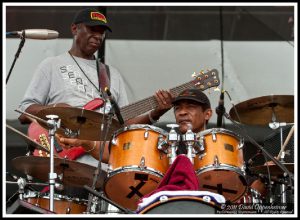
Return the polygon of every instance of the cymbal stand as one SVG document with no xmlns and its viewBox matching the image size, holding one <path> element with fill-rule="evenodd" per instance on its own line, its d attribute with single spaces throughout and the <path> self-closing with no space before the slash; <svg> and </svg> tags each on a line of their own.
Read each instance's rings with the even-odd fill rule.
<svg viewBox="0 0 300 220">
<path fill-rule="evenodd" d="M 54 173 L 54 150 L 55 134 L 56 130 L 60 127 L 60 121 L 58 116 L 56 115 L 48 115 L 46 116 L 48 119 L 47 124 L 49 125 L 49 129 L 50 145 L 50 168 L 49 179 L 50 195 L 50 199 L 49 210 L 53 212 L 54 210 L 54 196 L 55 182 L 56 177 L 57 179 L 57 175 L 58 174 Z"/>
<path fill-rule="evenodd" d="M 280 144 L 281 148 L 280 153 L 277 157 L 278 160 L 282 163 L 284 163 L 285 152 L 283 148 L 283 127 L 294 123 L 289 123 L 281 122 L 283 123 L 276 122 L 276 116 L 274 110 L 274 108 L 272 108 L 272 121 L 273 122 L 269 123 L 269 127 L 274 130 L 278 128 L 280 128 Z M 281 203 L 284 204 L 288 201 L 286 201 L 287 196 L 286 194 L 287 188 L 285 184 L 281 184 L 280 187 Z M 284 178 L 286 178 L 287 174 L 285 172 L 284 174 Z"/>
<path fill-rule="evenodd" d="M 286 175 L 289 179 L 289 187 L 293 188 L 292 179 L 293 179 L 293 175 L 281 162 L 276 159 L 260 145 L 252 138 L 241 128 L 239 124 L 238 124 L 231 118 L 229 114 L 225 112 L 224 115 L 227 119 L 228 119 L 236 126 L 241 130 L 243 136 L 247 137 L 248 140 L 254 145 L 262 152 L 264 156 L 266 156 L 272 161 L 281 169 L 283 170 Z"/>
</svg>

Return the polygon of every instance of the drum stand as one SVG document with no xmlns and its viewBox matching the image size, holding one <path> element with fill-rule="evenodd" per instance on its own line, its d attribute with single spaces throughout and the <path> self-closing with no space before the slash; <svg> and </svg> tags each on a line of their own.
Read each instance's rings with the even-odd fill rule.
<svg viewBox="0 0 300 220">
<path fill-rule="evenodd" d="M 293 188 L 292 179 L 293 181 L 293 175 L 281 162 L 276 159 L 260 145 L 243 130 L 242 127 L 233 120 L 228 113 L 227 114 L 225 111 L 224 116 L 228 119 L 235 125 L 239 128 L 243 135 L 244 136 L 254 145 L 266 156 L 278 166 L 284 172 L 285 176 L 285 177 L 289 179 L 289 182 L 288 187 Z M 282 200 L 286 200 L 286 196 L 285 198 L 282 198 Z M 286 186 L 283 183 L 284 187 L 284 191 Z M 274 124 L 274 118 L 272 118 Z M 271 180 L 271 178 L 269 175 L 269 179 Z M 286 193 L 284 192 L 283 192 L 284 194 Z"/>
<path fill-rule="evenodd" d="M 281 149 L 277 158 L 281 163 L 284 163 L 285 151 L 285 147 L 289 140 L 291 136 L 293 131 L 294 131 L 294 126 L 291 130 L 286 140 L 285 139 L 285 143 L 283 143 L 283 131 L 282 127 L 286 126 L 294 123 L 288 123 L 282 122 L 284 123 L 275 122 L 276 118 L 274 117 L 272 117 L 273 122 L 269 123 L 269 127 L 274 130 L 278 128 L 279 126 L 280 130 L 280 143 Z M 286 204 L 287 202 L 287 197 L 286 192 L 288 189 L 284 183 L 281 183 L 280 188 L 280 192 L 281 202 L 282 204 Z M 284 173 L 283 181 L 285 181 L 286 177 L 286 173 Z"/>
<path fill-rule="evenodd" d="M 35 189 L 31 187 L 32 185 L 43 186 L 48 186 L 48 184 L 44 183 L 34 183 L 30 182 L 28 183 L 25 178 L 19 177 L 19 178 L 15 176 L 11 175 L 15 180 L 17 180 L 16 182 L 12 181 L 6 181 L 7 184 L 17 184 L 18 186 L 18 191 L 14 193 L 15 194 L 11 196 L 6 203 L 7 206 L 17 194 L 19 198 L 11 205 L 10 204 L 10 208 L 7 209 L 7 213 L 10 214 L 14 214 L 16 210 L 16 206 L 17 208 L 20 204 L 18 203 L 26 202 L 25 199 L 24 195 L 25 193 L 25 189 L 28 188 L 31 190 L 36 191 Z M 28 205 L 27 209 L 34 209 L 34 207 L 29 205 Z"/>
</svg>

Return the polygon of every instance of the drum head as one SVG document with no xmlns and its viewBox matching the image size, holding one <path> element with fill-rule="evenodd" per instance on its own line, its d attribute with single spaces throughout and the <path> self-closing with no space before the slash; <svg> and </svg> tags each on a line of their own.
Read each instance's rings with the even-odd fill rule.
<svg viewBox="0 0 300 220">
<path fill-rule="evenodd" d="M 214 203 L 210 203 L 203 201 L 203 199 L 196 197 L 172 197 L 174 198 L 169 198 L 169 200 L 165 202 L 161 202 L 159 201 L 150 205 L 140 212 L 140 214 L 216 214 L 216 210 L 218 210 L 218 205 L 217 207 Z"/>
<path fill-rule="evenodd" d="M 108 178 L 105 184 L 104 191 L 108 198 L 122 206 L 129 209 L 134 210 L 137 208 L 137 203 L 140 198 L 156 189 L 157 185 L 161 180 L 163 176 L 154 175 L 154 173 L 143 172 L 136 170 L 131 171 L 127 170 L 126 172 L 116 172 L 115 174 Z"/>
<path fill-rule="evenodd" d="M 214 170 L 203 172 L 198 175 L 199 185 L 199 190 L 208 191 L 223 195 L 227 201 L 229 201 L 233 202 L 238 200 L 246 192 L 247 188 L 247 184 L 245 179 L 244 176 L 236 172 L 229 170 L 220 170 L 214 169 Z"/>
</svg>

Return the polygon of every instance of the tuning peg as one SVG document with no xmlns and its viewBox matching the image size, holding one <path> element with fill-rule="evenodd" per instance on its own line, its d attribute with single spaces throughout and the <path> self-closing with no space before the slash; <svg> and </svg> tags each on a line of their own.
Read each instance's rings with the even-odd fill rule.
<svg viewBox="0 0 300 220">
<path fill-rule="evenodd" d="M 218 86 L 214 88 L 214 91 L 217 92 L 221 91 L 219 87 Z"/>
<path fill-rule="evenodd" d="M 195 83 L 195 86 L 200 86 L 201 84 L 202 83 L 199 82 Z"/>
<path fill-rule="evenodd" d="M 194 72 L 191 76 L 194 78 L 198 77 L 197 76 L 196 72 Z"/>
</svg>

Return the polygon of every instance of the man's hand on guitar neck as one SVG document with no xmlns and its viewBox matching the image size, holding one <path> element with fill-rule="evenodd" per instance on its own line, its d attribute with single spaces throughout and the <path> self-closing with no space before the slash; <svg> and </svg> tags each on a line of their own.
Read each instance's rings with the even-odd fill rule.
<svg viewBox="0 0 300 220">
<path fill-rule="evenodd" d="M 164 90 L 159 90 L 155 92 L 154 96 L 157 102 L 156 104 L 157 104 L 155 108 L 148 112 L 148 114 L 141 115 L 134 118 L 133 118 L 126 120 L 125 124 L 127 125 L 136 124 L 152 124 L 158 121 L 160 117 L 173 107 L 172 103 L 173 97 L 170 91 Z"/>
</svg>

